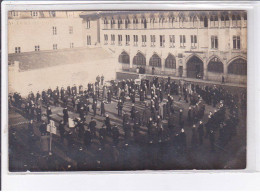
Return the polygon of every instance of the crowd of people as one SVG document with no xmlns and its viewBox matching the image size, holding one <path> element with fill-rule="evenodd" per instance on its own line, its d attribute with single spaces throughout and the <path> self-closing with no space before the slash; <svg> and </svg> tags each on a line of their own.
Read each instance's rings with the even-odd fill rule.
<svg viewBox="0 0 260 194">
<path fill-rule="evenodd" d="M 239 111 L 246 111 L 246 92 L 238 93 L 232 92 L 221 86 L 189 83 L 181 80 L 171 80 L 171 78 L 165 79 L 155 76 L 150 79 L 142 79 L 140 83 L 136 83 L 134 79 L 104 81 L 104 76 L 97 76 L 95 83 L 88 83 L 86 88 L 81 85 L 64 87 L 39 91 L 35 95 L 32 91 L 25 99 L 19 93 L 15 93 L 9 96 L 10 105 L 22 110 L 24 115 L 29 120 L 28 129 L 32 135 L 34 123 L 39 123 L 39 129 L 42 136 L 46 135 L 49 122 L 53 119 L 51 106 L 62 106 L 63 120 L 57 120 L 60 139 L 63 144 L 66 138 L 69 147 L 73 146 L 73 133 L 77 130 L 77 138 L 83 142 L 87 150 L 92 144 L 94 139 L 98 139 L 100 145 L 100 149 L 104 149 L 106 145 L 110 143 L 107 139 L 107 137 L 111 138 L 114 147 L 119 147 L 120 142 L 124 142 L 124 146 L 131 144 L 144 145 L 142 144 L 159 145 L 165 143 L 173 145 L 177 153 L 185 155 L 188 146 L 192 149 L 203 145 L 207 138 L 210 143 L 209 151 L 216 152 L 216 142 L 218 142 L 218 147 L 224 148 L 236 134 L 239 121 Z M 112 122 L 107 107 L 112 102 L 116 102 L 117 116 L 122 122 Z M 78 113 L 78 117 L 72 118 L 75 126 L 72 127 L 69 121 L 69 112 Z M 188 110 L 175 105 L 179 101 L 187 104 Z M 186 131 L 191 128 L 191 141 L 187 140 Z M 213 107 L 214 111 L 210 111 L 209 114 L 205 115 L 206 106 Z M 98 121 L 96 118 L 97 114 L 104 118 L 103 121 Z M 99 122 L 102 122 L 102 127 L 97 127 Z M 131 106 L 128 105 L 130 101 Z"/>
</svg>

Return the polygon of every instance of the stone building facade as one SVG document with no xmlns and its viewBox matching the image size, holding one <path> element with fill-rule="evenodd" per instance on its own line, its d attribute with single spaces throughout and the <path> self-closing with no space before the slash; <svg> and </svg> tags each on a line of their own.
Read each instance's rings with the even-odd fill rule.
<svg viewBox="0 0 260 194">
<path fill-rule="evenodd" d="M 227 82 L 242 83 L 246 83 L 247 65 L 247 13 L 244 11 L 150 11 L 143 11 L 131 12 L 124 11 L 120 12 L 106 12 L 100 13 L 100 43 L 102 47 L 107 48 L 113 51 L 117 57 L 117 61 L 122 70 L 135 72 L 137 68 L 144 68 L 146 73 L 151 73 L 175 76 L 217 81 L 221 81 L 223 76 Z"/>
<path fill-rule="evenodd" d="M 40 51 L 49 51 L 63 49 L 69 49 L 84 46 L 83 35 L 82 18 L 78 17 L 80 12 L 64 11 L 8 11 L 8 53 L 20 53 Z"/>
</svg>

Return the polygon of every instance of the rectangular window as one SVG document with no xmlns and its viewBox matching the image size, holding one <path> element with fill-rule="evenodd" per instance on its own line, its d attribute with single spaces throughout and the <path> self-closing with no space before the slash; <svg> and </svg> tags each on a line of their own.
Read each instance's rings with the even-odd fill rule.
<svg viewBox="0 0 260 194">
<path fill-rule="evenodd" d="M 70 48 L 74 48 L 74 43 L 70 43 Z"/>
<path fill-rule="evenodd" d="M 214 49 L 218 49 L 218 37 L 216 36 L 211 36 L 211 48 Z"/>
<path fill-rule="evenodd" d="M 138 35 L 134 35 L 133 38 L 134 36 L 134 46 L 138 46 Z"/>
<path fill-rule="evenodd" d="M 121 46 L 122 44 L 122 35 L 118 35 L 118 45 Z"/>
<path fill-rule="evenodd" d="M 130 35 L 126 35 L 126 46 L 130 45 Z"/>
<path fill-rule="evenodd" d="M 73 26 L 69 26 L 69 34 L 73 34 Z"/>
<path fill-rule="evenodd" d="M 53 35 L 57 35 L 57 27 L 53 26 L 52 28 L 53 32 Z"/>
<path fill-rule="evenodd" d="M 18 12 L 16 11 L 11 11 L 11 16 L 15 16 L 13 17 L 18 16 Z"/>
<path fill-rule="evenodd" d="M 175 35 L 169 35 L 169 41 L 170 39 L 169 43 L 170 41 L 170 46 L 171 48 L 175 47 Z"/>
<path fill-rule="evenodd" d="M 15 53 L 20 53 L 21 52 L 21 48 L 19 47 L 15 47 Z"/>
<path fill-rule="evenodd" d="M 108 35 L 106 34 L 104 34 L 104 44 L 107 45 L 108 43 Z"/>
<path fill-rule="evenodd" d="M 35 46 L 35 51 L 40 51 L 40 46 L 38 45 Z"/>
<path fill-rule="evenodd" d="M 165 45 L 165 36 L 164 35 L 160 35 L 160 47 L 164 47 Z"/>
<path fill-rule="evenodd" d="M 240 36 L 233 36 L 233 49 L 240 49 Z"/>
<path fill-rule="evenodd" d="M 185 47 L 186 39 L 185 35 L 180 35 L 180 47 Z"/>
<path fill-rule="evenodd" d="M 91 36 L 87 36 L 87 45 L 91 45 Z"/>
<path fill-rule="evenodd" d="M 38 12 L 36 11 L 31 11 L 31 16 L 34 17 L 38 16 Z"/>
<path fill-rule="evenodd" d="M 114 45 L 115 43 L 115 35 L 113 34 L 111 34 L 111 45 Z"/>
<path fill-rule="evenodd" d="M 86 23 L 86 28 L 89 29 L 90 27 L 90 20 L 87 20 Z"/>
<path fill-rule="evenodd" d="M 155 46 L 155 42 L 156 40 L 155 35 L 151 35 L 151 47 L 154 47 Z"/>
<path fill-rule="evenodd" d="M 142 35 L 142 46 L 146 46 L 146 35 Z"/>
<path fill-rule="evenodd" d="M 191 48 L 196 48 L 197 46 L 197 35 L 191 35 Z"/>
<path fill-rule="evenodd" d="M 56 17 L 56 12 L 54 11 L 50 11 L 50 16 L 52 17 Z"/>
<path fill-rule="evenodd" d="M 57 50 L 57 44 L 53 44 L 53 50 Z"/>
</svg>

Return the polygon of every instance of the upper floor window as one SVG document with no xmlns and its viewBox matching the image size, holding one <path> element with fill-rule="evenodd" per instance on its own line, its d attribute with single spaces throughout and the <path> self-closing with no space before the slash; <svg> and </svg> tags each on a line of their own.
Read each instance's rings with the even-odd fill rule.
<svg viewBox="0 0 260 194">
<path fill-rule="evenodd" d="M 106 17 L 104 20 L 104 28 L 107 29 L 108 27 L 109 22 L 108 21 Z"/>
<path fill-rule="evenodd" d="M 214 49 L 218 49 L 218 37 L 216 36 L 211 36 L 211 48 Z"/>
<path fill-rule="evenodd" d="M 108 43 L 108 35 L 106 34 L 104 34 L 104 44 L 107 45 Z"/>
<path fill-rule="evenodd" d="M 57 35 L 57 27 L 54 26 L 52 27 L 53 35 Z"/>
<path fill-rule="evenodd" d="M 89 29 L 90 27 L 90 20 L 87 20 L 86 23 L 86 28 Z"/>
<path fill-rule="evenodd" d="M 190 16 L 190 22 L 192 27 L 198 27 L 198 21 L 197 16 Z"/>
<path fill-rule="evenodd" d="M 146 29 L 147 27 L 147 22 L 146 18 L 142 18 L 141 20 L 142 26 L 142 28 Z"/>
<path fill-rule="evenodd" d="M 137 18 L 133 18 L 133 25 L 134 29 L 137 29 L 138 25 L 138 19 Z"/>
<path fill-rule="evenodd" d="M 150 18 L 150 24 L 151 28 L 154 28 L 155 27 L 156 19 L 154 18 Z"/>
<path fill-rule="evenodd" d="M 142 46 L 146 46 L 146 35 L 142 35 Z"/>
<path fill-rule="evenodd" d="M 210 26 L 213 27 L 218 27 L 218 16 L 216 15 L 211 15 L 210 18 Z"/>
<path fill-rule="evenodd" d="M 223 15 L 225 14 L 221 15 L 221 26 L 224 27 L 229 27 L 230 25 L 229 16 L 227 14 Z"/>
<path fill-rule="evenodd" d="M 73 34 L 73 26 L 69 26 L 69 34 Z"/>
<path fill-rule="evenodd" d="M 169 27 L 173 27 L 174 25 L 174 18 L 175 20 L 174 16 L 170 16 L 169 19 Z"/>
<path fill-rule="evenodd" d="M 88 35 L 87 38 L 87 45 L 91 45 L 91 36 Z"/>
<path fill-rule="evenodd" d="M 118 35 L 118 45 L 120 45 L 121 47 L 122 43 L 122 35 Z"/>
<path fill-rule="evenodd" d="M 175 47 L 175 35 L 169 35 L 169 38 L 170 42 L 169 40 L 170 46 L 171 48 Z"/>
<path fill-rule="evenodd" d="M 206 16 L 200 16 L 200 27 L 208 27 L 208 17 Z"/>
<path fill-rule="evenodd" d="M 191 46 L 192 48 L 196 48 L 197 46 L 197 35 L 191 35 Z"/>
<path fill-rule="evenodd" d="M 15 53 L 20 53 L 21 51 L 21 47 L 15 47 Z"/>
<path fill-rule="evenodd" d="M 118 21 L 118 29 L 121 29 L 122 27 L 122 23 L 123 23 L 121 18 L 119 18 Z"/>
<path fill-rule="evenodd" d="M 179 25 L 180 27 L 184 27 L 184 23 L 185 19 L 184 16 L 179 16 Z"/>
<path fill-rule="evenodd" d="M 126 35 L 126 46 L 130 45 L 130 35 Z"/>
<path fill-rule="evenodd" d="M 125 29 L 128 29 L 129 27 L 130 22 L 129 18 L 126 18 L 125 21 Z"/>
<path fill-rule="evenodd" d="M 237 15 L 235 14 L 233 15 L 232 16 L 232 25 L 233 27 L 237 27 L 241 26 L 241 17 L 238 13 Z"/>
<path fill-rule="evenodd" d="M 164 27 L 164 23 L 165 19 L 163 16 L 160 16 L 159 21 L 159 25 L 160 27 Z"/>
<path fill-rule="evenodd" d="M 113 17 L 111 20 L 111 29 L 114 29 L 115 21 Z"/>
<path fill-rule="evenodd" d="M 74 48 L 74 43 L 70 43 L 70 48 Z"/>
<path fill-rule="evenodd" d="M 155 35 L 151 35 L 151 46 L 154 47 L 155 45 L 156 40 Z"/>
<path fill-rule="evenodd" d="M 180 47 L 185 47 L 186 39 L 185 35 L 180 35 Z"/>
<path fill-rule="evenodd" d="M 134 39 L 134 46 L 138 46 L 138 35 L 133 35 Z"/>
<path fill-rule="evenodd" d="M 164 47 L 165 45 L 165 35 L 160 35 L 160 47 Z"/>
<path fill-rule="evenodd" d="M 31 16 L 34 17 L 38 16 L 38 11 L 31 11 Z"/>
<path fill-rule="evenodd" d="M 51 11 L 49 12 L 51 17 L 56 17 L 56 12 L 55 11 Z"/>
<path fill-rule="evenodd" d="M 240 49 L 240 36 L 233 36 L 233 49 Z"/>
<path fill-rule="evenodd" d="M 11 11 L 11 16 L 15 17 L 18 16 L 18 12 L 16 11 Z"/>
<path fill-rule="evenodd" d="M 35 46 L 35 51 L 40 51 L 40 46 L 38 45 Z"/>
</svg>

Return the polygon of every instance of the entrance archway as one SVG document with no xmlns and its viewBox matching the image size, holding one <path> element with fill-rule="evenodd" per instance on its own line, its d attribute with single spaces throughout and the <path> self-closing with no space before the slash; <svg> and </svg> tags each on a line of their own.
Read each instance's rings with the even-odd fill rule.
<svg viewBox="0 0 260 194">
<path fill-rule="evenodd" d="M 188 60 L 187 65 L 187 77 L 192 78 L 202 79 L 203 77 L 203 61 L 196 56 L 193 56 Z"/>
</svg>

